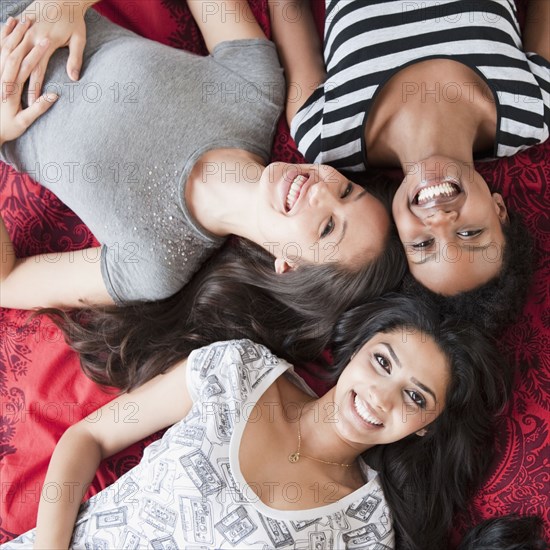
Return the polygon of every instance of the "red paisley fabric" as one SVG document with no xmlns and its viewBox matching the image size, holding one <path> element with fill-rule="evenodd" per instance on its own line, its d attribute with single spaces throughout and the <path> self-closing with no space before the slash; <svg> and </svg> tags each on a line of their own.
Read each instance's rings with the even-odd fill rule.
<svg viewBox="0 0 550 550">
<path fill-rule="evenodd" d="M 510 513 L 542 515 L 550 537 L 550 203 L 550 141 L 515 157 L 480 166 L 480 170 L 495 191 L 502 192 L 509 207 L 520 213 L 535 239 L 538 254 L 537 268 L 528 303 L 516 324 L 510 327 L 501 341 L 502 353 L 510 354 L 521 367 L 509 408 L 500 420 L 496 445 L 498 453 L 486 482 L 473 499 L 469 508 L 457 517 L 455 529 L 456 539 L 471 525 L 490 517 Z M 0 543 L 34 526 L 39 497 L 49 458 L 57 440 L 67 427 L 110 400 L 112 396 L 92 384 L 80 371 L 77 357 L 68 349 L 59 331 L 45 318 L 30 318 L 29 313 L 16 310 L 0 310 L 0 498 Z M 85 248 L 95 244 L 94 238 L 80 220 L 50 193 L 27 177 L 0 164 L 0 210 L 20 257 L 49 252 L 54 262 L 56 252 Z M 143 35 L 174 47 L 187 49 L 202 54 L 206 53 L 200 34 L 183 0 L 103 0 L 97 11 Z M 152 437 L 105 461 L 88 492 L 89 497 L 137 463 L 144 448 Z M 281 121 L 273 150 L 274 159 L 293 162 L 301 160 L 290 137 L 285 123 Z M 254 12 L 265 31 L 269 33 L 266 0 L 250 0 Z M 314 1 L 315 15 L 321 29 L 324 3 Z M 56 499 L 56 487 L 45 487 L 47 498 Z M 125 411 L 109 410 L 122 423 L 125 419 Z M 521 14 L 526 2 L 518 2 Z"/>
</svg>

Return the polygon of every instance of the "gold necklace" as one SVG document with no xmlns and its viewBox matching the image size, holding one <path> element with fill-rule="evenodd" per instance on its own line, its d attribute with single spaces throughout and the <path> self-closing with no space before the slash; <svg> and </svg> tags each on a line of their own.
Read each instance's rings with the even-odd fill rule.
<svg viewBox="0 0 550 550">
<path fill-rule="evenodd" d="M 348 468 L 352 466 L 352 464 L 342 463 L 333 462 L 320 459 L 307 455 L 300 453 L 301 445 L 301 427 L 300 423 L 303 410 L 303 408 L 298 419 L 298 446 L 296 451 L 288 455 L 289 462 L 293 463 L 297 463 L 301 457 L 305 458 L 322 463 L 329 465 L 344 467 Z"/>
</svg>

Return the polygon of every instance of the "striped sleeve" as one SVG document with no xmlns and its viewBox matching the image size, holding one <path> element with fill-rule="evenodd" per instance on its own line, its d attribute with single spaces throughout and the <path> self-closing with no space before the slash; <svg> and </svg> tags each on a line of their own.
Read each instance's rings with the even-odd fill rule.
<svg viewBox="0 0 550 550">
<path fill-rule="evenodd" d="M 309 163 L 321 163 L 322 130 L 325 99 L 324 86 L 322 83 L 308 99 L 293 118 L 290 128 L 291 136 L 295 141 L 298 149 Z"/>
<path fill-rule="evenodd" d="M 532 53 L 527 53 L 527 61 L 531 70 L 539 85 L 544 105 L 544 115 L 545 137 L 544 141 L 549 138 L 550 126 L 550 62 L 538 54 Z"/>
</svg>

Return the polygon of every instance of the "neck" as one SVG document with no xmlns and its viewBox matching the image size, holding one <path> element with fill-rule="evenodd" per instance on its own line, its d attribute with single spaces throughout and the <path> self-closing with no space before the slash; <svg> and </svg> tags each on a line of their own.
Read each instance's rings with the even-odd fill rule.
<svg viewBox="0 0 550 550">
<path fill-rule="evenodd" d="M 473 162 L 473 151 L 478 129 L 476 121 L 468 116 L 467 109 L 454 105 L 451 110 L 448 103 L 430 105 L 430 109 L 411 109 L 398 114 L 392 122 L 388 139 L 394 149 L 394 155 L 405 173 L 411 164 L 436 155 L 455 159 L 467 163 Z"/>
<path fill-rule="evenodd" d="M 481 77 L 462 64 L 449 60 L 430 60 L 414 64 L 400 71 L 381 90 L 369 115 L 365 131 L 369 160 L 374 164 L 398 164 L 405 170 L 407 164 L 437 155 L 467 162 L 473 161 L 473 152 L 487 150 L 493 146 L 496 133 L 496 110 L 491 91 Z"/>
<path fill-rule="evenodd" d="M 335 427 L 338 421 L 337 415 L 338 407 L 334 399 L 334 388 L 321 397 L 304 405 L 300 419 L 301 439 L 301 447 L 300 451 L 302 455 L 307 455 L 319 460 L 339 464 L 353 464 L 359 456 L 371 446 L 363 444 L 353 444 L 343 439 Z M 298 426 L 296 426 L 296 435 L 298 433 Z M 340 466 L 331 466 L 337 468 Z"/>
<path fill-rule="evenodd" d="M 187 206 L 194 217 L 205 229 L 218 236 L 226 236 L 230 234 L 250 238 L 250 228 L 254 226 L 254 206 L 258 190 L 258 182 L 265 167 L 260 157 L 247 151 L 236 149 L 217 149 L 206 153 L 196 162 L 187 180 L 185 195 Z"/>
</svg>

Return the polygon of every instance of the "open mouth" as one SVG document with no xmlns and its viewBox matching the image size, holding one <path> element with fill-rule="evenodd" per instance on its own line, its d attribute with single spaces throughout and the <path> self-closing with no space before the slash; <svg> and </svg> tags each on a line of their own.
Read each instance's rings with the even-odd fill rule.
<svg viewBox="0 0 550 550">
<path fill-rule="evenodd" d="M 371 425 L 377 427 L 383 427 L 383 423 L 376 417 L 369 412 L 368 406 L 356 393 L 353 401 L 355 410 L 360 417 L 366 422 Z"/>
<path fill-rule="evenodd" d="M 432 185 L 423 187 L 416 193 L 412 201 L 412 204 L 421 206 L 433 201 L 444 201 L 446 202 L 451 200 L 458 196 L 462 191 L 461 187 L 458 181 L 454 180 L 445 180 L 445 181 Z"/>
<path fill-rule="evenodd" d="M 305 184 L 309 179 L 309 175 L 299 175 L 294 178 L 291 184 L 285 200 L 285 205 L 287 212 L 290 212 L 298 200 L 302 189 Z"/>
</svg>

